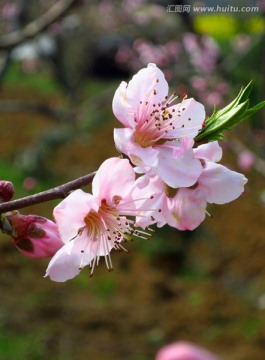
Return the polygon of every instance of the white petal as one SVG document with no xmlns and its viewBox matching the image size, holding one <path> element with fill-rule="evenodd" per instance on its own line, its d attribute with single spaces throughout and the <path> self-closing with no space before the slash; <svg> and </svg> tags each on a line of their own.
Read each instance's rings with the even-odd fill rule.
<svg viewBox="0 0 265 360">
<path fill-rule="evenodd" d="M 207 202 L 211 203 L 222 204 L 227 203 L 236 199 L 243 193 L 244 189 L 244 185 L 246 184 L 247 180 L 244 175 L 230 170 L 224 166 L 206 161 L 206 165 L 199 179 L 199 185 L 201 189 L 203 189 L 206 195 Z"/>
</svg>

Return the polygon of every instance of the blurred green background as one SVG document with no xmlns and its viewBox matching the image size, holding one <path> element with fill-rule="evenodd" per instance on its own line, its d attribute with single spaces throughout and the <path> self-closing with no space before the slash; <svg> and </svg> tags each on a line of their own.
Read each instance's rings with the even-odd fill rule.
<svg viewBox="0 0 265 360">
<path fill-rule="evenodd" d="M 254 85 L 251 101 L 253 105 L 264 100 L 265 57 L 264 38 L 265 25 L 263 1 L 235 1 L 232 6 L 247 7 L 250 11 L 232 12 L 229 2 L 205 1 L 199 2 L 85 0 L 69 1 L 39 0 L 17 1 L 0 0 L 0 95 L 1 130 L 0 135 L 0 178 L 14 182 L 16 198 L 44 190 L 96 170 L 106 158 L 117 155 L 113 140 L 113 128 L 121 126 L 112 113 L 111 102 L 116 89 L 122 80 L 128 81 L 132 74 L 153 61 L 164 71 L 172 91 L 185 92 L 204 104 L 210 116 L 214 105 L 219 108 L 236 96 L 241 86 L 253 79 Z M 81 360 L 85 359 L 110 360 L 151 360 L 162 345 L 178 340 L 189 340 L 213 351 L 225 360 L 260 360 L 265 358 L 265 242 L 264 235 L 265 177 L 264 111 L 227 134 L 228 141 L 223 144 L 224 156 L 222 163 L 237 171 L 245 173 L 249 180 L 244 195 L 233 203 L 208 208 L 214 219 L 209 218 L 194 232 L 183 232 L 167 227 L 158 230 L 150 241 L 136 241 L 128 245 L 131 254 L 113 253 L 114 272 L 108 273 L 103 263 L 96 269 L 94 278 L 89 278 L 89 272 L 85 270 L 76 278 L 64 284 L 54 283 L 43 277 L 49 260 L 34 261 L 23 257 L 12 244 L 11 239 L 2 234 L 0 240 L 0 359 L 7 360 Z M 39 24 L 42 15 L 54 11 L 54 6 L 59 3 L 65 6 L 65 11 L 32 39 L 21 39 L 15 47 L 10 41 L 9 35 L 13 30 L 23 35 L 23 29 L 32 22 Z M 52 218 L 52 210 L 57 201 L 22 210 L 24 214 L 32 213 Z M 222 6 L 221 12 L 195 11 L 193 6 Z M 189 11 L 184 11 L 183 5 L 190 5 Z"/>
</svg>

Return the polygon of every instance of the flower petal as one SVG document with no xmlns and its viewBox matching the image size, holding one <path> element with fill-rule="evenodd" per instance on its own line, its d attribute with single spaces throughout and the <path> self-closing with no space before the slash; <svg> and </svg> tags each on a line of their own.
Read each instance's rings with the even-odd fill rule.
<svg viewBox="0 0 265 360">
<path fill-rule="evenodd" d="M 169 107 L 168 110 L 171 114 L 174 114 L 173 118 L 175 130 L 170 130 L 170 135 L 177 137 L 183 137 L 194 138 L 198 133 L 201 128 L 206 116 L 204 106 L 200 103 L 196 101 L 192 98 L 184 100 L 180 103 L 176 105 Z M 174 108 L 174 113 L 172 111 Z"/>
<path fill-rule="evenodd" d="M 134 75 L 131 81 L 129 81 L 128 85 L 124 82 L 121 83 L 114 96 L 113 103 L 113 112 L 120 122 L 124 125 L 131 128 L 135 127 L 134 119 L 138 123 L 145 121 L 147 114 L 150 113 L 150 107 L 152 102 L 158 103 L 162 101 L 168 93 L 168 85 L 162 72 L 155 64 L 150 64 L 145 68 L 141 69 L 136 75 Z"/>
<path fill-rule="evenodd" d="M 198 182 L 200 187 L 205 193 L 207 202 L 211 203 L 222 204 L 227 203 L 234 200 L 240 196 L 244 190 L 244 185 L 246 184 L 247 180 L 244 175 L 230 170 L 223 165 L 207 162 L 201 176 L 200 177 Z"/>
<path fill-rule="evenodd" d="M 218 143 L 217 141 L 216 141 L 201 145 L 194 149 L 194 156 L 197 158 L 203 159 L 214 162 L 218 162 L 221 160 L 222 156 L 222 149 Z"/>
<path fill-rule="evenodd" d="M 91 263 L 95 256 L 95 254 L 90 250 L 88 240 L 89 242 L 88 236 L 86 230 L 82 234 L 78 235 L 78 237 L 64 245 L 53 257 L 50 262 L 46 271 L 45 277 L 50 276 L 51 280 L 59 282 L 64 282 L 75 277 L 80 273 L 81 268 Z"/>
<path fill-rule="evenodd" d="M 46 271 L 45 277 L 49 276 L 51 280 L 58 282 L 64 282 L 68 280 L 73 278 L 78 275 L 80 271 L 79 269 L 81 258 L 81 254 L 76 253 L 74 254 L 69 253 L 68 249 L 69 243 L 62 247 L 53 257 L 50 262 Z"/>
<path fill-rule="evenodd" d="M 134 142 L 133 135 L 133 130 L 124 128 L 126 129 L 114 129 L 114 140 L 117 147 L 120 151 L 128 156 L 133 164 L 140 167 L 153 167 L 157 165 L 158 159 L 158 152 L 155 148 L 151 147 L 144 148 Z"/>
<path fill-rule="evenodd" d="M 113 203 L 113 198 L 116 196 L 124 197 L 131 192 L 133 185 L 135 181 L 135 173 L 132 167 L 127 159 L 121 159 L 116 157 L 108 159 L 102 163 L 97 172 L 93 180 L 92 185 L 92 190 L 93 194 L 101 199 L 105 199 L 109 205 Z"/>
<path fill-rule="evenodd" d="M 135 126 L 134 119 L 135 114 L 138 108 L 134 107 L 134 104 L 130 104 L 126 99 L 126 95 L 127 83 L 123 81 L 115 92 L 112 105 L 113 109 L 113 112 L 116 118 L 126 127 L 132 128 Z"/>
<path fill-rule="evenodd" d="M 132 80 L 128 84 L 126 94 L 126 98 L 129 103 L 138 106 L 140 101 L 144 102 L 153 99 L 157 103 L 163 100 L 168 94 L 168 84 L 166 80 L 162 71 L 154 64 L 150 63 L 147 67 L 140 70 L 137 74 L 133 76 Z M 154 90 L 156 91 L 156 95 L 154 95 Z"/>
<path fill-rule="evenodd" d="M 163 212 L 163 208 L 166 203 L 166 197 L 164 193 L 164 185 L 163 181 L 156 176 L 151 178 L 145 175 L 136 180 L 136 185 L 133 191 L 132 196 L 135 200 L 140 199 L 144 199 L 141 201 L 136 201 L 135 204 L 138 210 L 135 225 L 143 228 L 147 227 L 152 224 L 157 223 L 157 227 L 163 227 L 166 223 Z"/>
<path fill-rule="evenodd" d="M 199 226 L 205 218 L 205 214 L 207 202 L 206 203 L 205 194 L 199 189 L 188 189 L 182 188 L 177 191 L 176 197 L 167 199 L 168 211 L 168 216 L 166 217 L 167 223 L 171 226 L 176 228 L 180 230 L 193 230 Z"/>
<path fill-rule="evenodd" d="M 114 141 L 117 148 L 120 152 L 126 155 L 128 155 L 130 146 L 129 145 L 134 143 L 133 136 L 134 132 L 132 129 L 124 128 L 115 128 L 114 131 Z"/>
<path fill-rule="evenodd" d="M 74 191 L 66 198 L 62 202 L 56 206 L 53 212 L 54 217 L 56 221 L 61 238 L 64 243 L 66 243 L 77 236 L 79 230 L 85 226 L 84 220 L 85 216 L 92 210 L 97 211 L 99 207 L 99 203 L 97 199 L 90 194 L 88 194 L 83 191 L 79 189 Z"/>
<path fill-rule="evenodd" d="M 192 150 L 186 151 L 181 158 L 174 157 L 175 147 L 164 146 L 160 146 L 159 153 L 159 162 L 157 168 L 157 174 L 165 183 L 171 187 L 175 188 L 182 187 L 187 187 L 192 186 L 196 182 L 202 171 L 202 166 L 199 160 L 194 158 Z"/>
</svg>

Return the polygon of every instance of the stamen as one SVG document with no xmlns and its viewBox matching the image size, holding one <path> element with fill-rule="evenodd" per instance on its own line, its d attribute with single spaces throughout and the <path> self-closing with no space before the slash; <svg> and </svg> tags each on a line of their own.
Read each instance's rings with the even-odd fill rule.
<svg viewBox="0 0 265 360">
<path fill-rule="evenodd" d="M 210 218 L 214 218 L 213 217 L 206 209 L 206 213 Z"/>
</svg>

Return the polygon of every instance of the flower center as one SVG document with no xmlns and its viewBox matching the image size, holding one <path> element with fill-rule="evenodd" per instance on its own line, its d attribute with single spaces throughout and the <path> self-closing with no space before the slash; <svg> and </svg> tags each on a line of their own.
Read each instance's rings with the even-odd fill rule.
<svg viewBox="0 0 265 360">
<path fill-rule="evenodd" d="M 174 92 L 171 97 L 166 96 L 163 102 L 161 103 L 156 102 L 155 95 L 158 93 L 154 90 L 152 99 L 148 102 L 149 101 L 144 102 L 140 101 L 139 112 L 136 116 L 136 122 L 138 123 L 135 129 L 134 136 L 134 141 L 144 148 L 151 146 L 157 145 L 161 144 L 161 141 L 173 140 L 177 137 L 171 132 L 175 130 L 176 123 L 181 115 L 179 114 L 186 109 L 184 108 L 177 110 L 173 106 L 169 105 L 179 97 Z M 181 126 L 183 127 L 186 125 L 182 124 Z"/>
<path fill-rule="evenodd" d="M 97 212 L 93 210 L 88 213 L 84 218 L 85 226 L 79 230 L 79 235 L 83 234 L 84 230 L 86 232 L 87 238 L 86 244 L 82 250 L 82 254 L 80 265 L 80 271 L 83 267 L 83 259 L 86 253 L 89 253 L 91 260 L 89 264 L 90 269 L 90 276 L 93 276 L 95 266 L 98 265 L 100 256 L 104 256 L 106 265 L 108 270 L 112 272 L 113 268 L 110 253 L 112 249 L 128 252 L 121 244 L 124 240 L 126 242 L 132 240 L 134 236 L 145 239 L 149 239 L 150 233 L 140 230 L 136 230 L 134 227 L 134 221 L 118 214 L 117 209 L 108 205 L 105 200 L 103 200 L 99 209 Z M 116 202 L 121 200 L 119 198 Z"/>
</svg>

